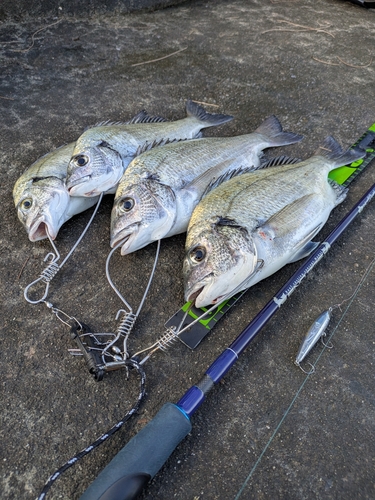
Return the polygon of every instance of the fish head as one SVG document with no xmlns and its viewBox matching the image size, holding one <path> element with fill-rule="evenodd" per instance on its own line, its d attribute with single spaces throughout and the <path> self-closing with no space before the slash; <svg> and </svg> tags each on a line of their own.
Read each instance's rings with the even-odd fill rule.
<svg viewBox="0 0 375 500">
<path fill-rule="evenodd" d="M 32 179 L 25 184 L 21 190 L 16 189 L 20 187 L 16 185 L 13 193 L 19 219 L 25 228 L 29 238 L 33 242 L 47 238 L 48 234 L 54 241 L 61 226 L 66 220 L 66 214 L 70 200 L 69 194 L 64 184 L 63 180 L 53 177 L 38 179 Z"/>
<path fill-rule="evenodd" d="M 183 266 L 185 300 L 189 302 L 195 302 L 195 306 L 199 308 L 213 304 L 218 304 L 246 287 L 240 288 L 241 284 L 254 272 L 257 264 L 257 253 L 251 237 L 245 228 L 236 224 L 233 220 L 221 217 L 215 217 L 204 222 L 204 227 L 197 223 L 188 229 L 186 245 L 186 253 Z"/>
<path fill-rule="evenodd" d="M 117 191 L 111 216 L 111 247 L 113 248 L 124 240 L 121 250 L 121 255 L 126 255 L 166 236 L 174 224 L 176 213 L 176 202 L 175 195 L 171 187 L 161 183 L 154 179 L 142 179 L 137 182 L 121 182 Z"/>
<path fill-rule="evenodd" d="M 120 154 L 105 141 L 102 141 L 97 144 L 88 146 L 84 148 L 76 147 L 68 166 L 66 183 L 70 196 L 79 196 L 92 197 L 104 193 L 114 192 L 121 177 L 124 171 L 124 163 Z"/>
</svg>

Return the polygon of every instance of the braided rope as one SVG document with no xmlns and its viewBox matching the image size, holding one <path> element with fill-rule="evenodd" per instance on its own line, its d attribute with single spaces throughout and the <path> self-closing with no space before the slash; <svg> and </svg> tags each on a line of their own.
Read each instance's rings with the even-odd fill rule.
<svg viewBox="0 0 375 500">
<path fill-rule="evenodd" d="M 137 400 L 131 409 L 126 413 L 124 417 L 87 447 L 82 450 L 75 455 L 51 475 L 45 484 L 37 500 L 44 500 L 48 492 L 56 480 L 68 469 L 89 453 L 95 449 L 111 437 L 138 411 L 145 394 L 145 381 L 146 377 L 143 368 L 135 361 L 131 359 L 126 361 L 126 365 L 135 369 L 140 377 L 140 391 Z"/>
</svg>

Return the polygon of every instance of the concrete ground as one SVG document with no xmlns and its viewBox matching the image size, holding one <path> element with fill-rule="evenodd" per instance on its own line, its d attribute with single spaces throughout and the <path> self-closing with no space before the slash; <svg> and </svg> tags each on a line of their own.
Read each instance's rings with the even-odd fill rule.
<svg viewBox="0 0 375 500">
<path fill-rule="evenodd" d="M 5 16 L 0 26 L 1 75 L 0 92 L 1 120 L 1 354 L 1 499 L 31 499 L 36 497 L 51 473 L 122 418 L 138 393 L 138 378 L 126 379 L 123 370 L 111 373 L 98 383 L 91 378 L 82 359 L 71 356 L 67 350 L 74 347 L 67 328 L 43 305 L 29 305 L 23 298 L 23 288 L 38 276 L 50 247 L 47 242 L 31 243 L 17 218 L 12 199 L 13 184 L 34 160 L 56 147 L 76 139 L 85 127 L 104 120 L 126 120 L 143 108 L 172 120 L 183 117 L 186 98 L 204 102 L 209 111 L 234 114 L 235 120 L 205 134 L 229 136 L 251 132 L 271 113 L 279 118 L 285 129 L 305 135 L 302 143 L 266 152 L 270 156 L 282 153 L 307 158 L 330 133 L 344 146 L 350 146 L 375 120 L 375 12 L 342 0 L 197 0 L 159 11 L 121 14 L 114 12 L 75 16 L 59 11 L 58 17 L 34 17 L 32 11 L 20 19 Z M 308 377 L 292 363 L 302 338 L 317 314 L 351 296 L 373 258 L 375 204 L 371 204 L 364 210 L 258 336 L 193 417 L 193 429 L 140 497 L 160 500 L 269 499 L 375 499 L 375 490 L 374 295 L 374 271 L 370 272 L 352 301 L 335 310 L 330 327 L 332 350 L 318 344 L 308 359 L 316 364 L 316 372 Z M 123 445 L 155 415 L 166 401 L 176 402 L 286 281 L 300 264 L 292 264 L 250 289 L 194 352 L 177 342 L 165 353 L 158 353 L 146 364 L 147 396 L 139 412 L 118 433 L 55 481 L 47 499 L 77 499 Z M 113 331 L 121 303 L 107 283 L 104 268 L 109 248 L 109 226 L 112 197 L 107 195 L 84 241 L 51 284 L 49 301 L 90 325 L 96 332 Z M 184 234 L 163 241 L 157 272 L 130 343 L 132 353 L 152 343 L 164 332 L 164 323 L 183 303 L 182 264 L 184 253 Z M 136 309 L 153 263 L 155 245 L 126 257 L 115 254 L 111 266 L 112 278 Z M 321 241 L 375 181 L 374 163 L 352 183 L 347 199 L 335 209 L 321 233 Z M 91 210 L 65 223 L 55 242 L 62 256 L 67 254 L 91 215 Z"/>
</svg>

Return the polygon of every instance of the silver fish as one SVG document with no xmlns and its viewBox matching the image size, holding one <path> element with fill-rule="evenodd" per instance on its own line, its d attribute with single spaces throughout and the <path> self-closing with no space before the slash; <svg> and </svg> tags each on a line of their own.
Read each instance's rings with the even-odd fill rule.
<svg viewBox="0 0 375 500">
<path fill-rule="evenodd" d="M 186 231 L 188 223 L 194 208 L 204 193 L 209 183 L 226 172 L 234 170 L 241 166 L 250 169 L 260 168 L 260 157 L 264 148 L 295 143 L 303 138 L 299 135 L 283 131 L 280 123 L 275 116 L 271 116 L 251 134 L 225 138 L 212 137 L 171 144 L 144 153 L 132 161 L 123 176 L 117 189 L 111 219 L 111 246 L 113 247 L 126 237 L 120 253 L 124 255 L 139 249 L 154 241 Z"/>
<path fill-rule="evenodd" d="M 210 114 L 197 104 L 189 100 L 186 105 L 187 117 L 173 122 L 159 123 L 153 119 L 148 123 L 125 125 L 108 125 L 91 128 L 85 131 L 78 139 L 68 168 L 67 187 L 71 196 L 96 196 L 102 192 L 109 193 L 114 193 L 122 175 L 130 162 L 138 153 L 140 148 L 150 145 L 179 140 L 193 139 L 200 136 L 202 128 L 217 126 L 232 120 L 232 116 L 220 114 Z"/>
<path fill-rule="evenodd" d="M 33 242 L 47 238 L 47 231 L 51 238 L 55 239 L 61 226 L 70 218 L 96 204 L 98 197 L 88 198 L 81 197 L 71 198 L 65 185 L 66 170 L 74 148 L 74 142 L 55 150 L 45 155 L 32 164 L 15 183 L 13 191 L 13 197 L 19 219 L 25 228 L 29 238 Z"/>
<path fill-rule="evenodd" d="M 188 227 L 184 265 L 185 297 L 187 301 L 194 301 L 197 308 L 217 303 L 273 274 L 285 265 L 307 256 L 318 244 L 311 241 L 326 222 L 332 209 L 344 200 L 347 190 L 327 178 L 329 171 L 352 162 L 364 156 L 364 151 L 344 150 L 332 137 L 328 137 L 321 148 L 309 159 L 295 164 L 247 173 L 223 183 L 204 197 L 194 211 Z"/>
</svg>

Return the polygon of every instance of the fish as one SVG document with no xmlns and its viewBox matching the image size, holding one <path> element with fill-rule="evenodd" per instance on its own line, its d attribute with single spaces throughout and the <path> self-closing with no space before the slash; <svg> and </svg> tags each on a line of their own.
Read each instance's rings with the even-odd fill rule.
<svg viewBox="0 0 375 500">
<path fill-rule="evenodd" d="M 145 152 L 131 162 L 121 179 L 117 189 L 111 216 L 110 245 L 114 247 L 124 240 L 120 250 L 122 255 L 136 251 L 154 241 L 187 231 L 186 230 L 193 210 L 210 183 L 222 175 L 239 168 L 254 170 L 261 167 L 261 156 L 265 148 L 290 144 L 300 141 L 303 136 L 290 132 L 284 132 L 278 119 L 273 115 L 265 120 L 253 133 L 231 137 L 211 137 L 170 144 Z"/>
<path fill-rule="evenodd" d="M 91 207 L 97 203 L 99 197 L 86 198 L 82 197 L 71 198 L 65 184 L 68 164 L 73 152 L 75 143 L 72 143 L 62 146 L 46 154 L 33 163 L 17 180 L 13 189 L 13 197 L 19 220 L 23 225 L 31 242 L 35 242 L 50 237 L 54 240 L 63 224 L 73 216 Z"/>
<path fill-rule="evenodd" d="M 63 224 L 73 216 L 91 207 L 97 203 L 99 196 L 90 198 L 82 197 L 70 197 L 65 184 L 67 169 L 75 147 L 75 142 L 62 146 L 46 154 L 34 162 L 17 180 L 13 189 L 13 197 L 19 219 L 25 228 L 30 240 L 34 242 L 50 237 L 54 240 Z M 138 124 L 151 120 L 146 111 L 142 110 L 125 123 L 130 124 Z M 107 125 L 111 122 L 103 122 L 95 126 Z M 153 117 L 154 120 L 166 121 L 160 117 Z"/>
<path fill-rule="evenodd" d="M 187 231 L 183 269 L 185 299 L 199 308 L 213 304 L 218 304 L 235 293 L 248 288 L 276 272 L 285 265 L 296 261 L 308 255 L 320 244 L 312 240 L 326 222 L 333 208 L 345 199 L 347 192 L 346 188 L 328 179 L 328 173 L 332 170 L 362 158 L 366 153 L 362 150 L 349 149 L 345 151 L 333 137 L 329 136 L 318 150 L 309 158 L 299 163 L 247 173 L 224 182 L 208 193 L 198 204 L 193 212 Z"/>
<path fill-rule="evenodd" d="M 198 104 L 188 99 L 186 106 L 187 117 L 173 122 L 165 122 L 161 123 L 153 117 L 140 124 L 112 124 L 94 127 L 86 130 L 77 140 L 72 157 L 69 163 L 66 184 L 70 195 L 91 197 L 104 193 L 115 193 L 118 183 L 125 170 L 136 155 L 144 148 L 161 145 L 174 141 L 193 139 L 201 136 L 201 130 L 208 127 L 221 125 L 233 119 L 233 116 L 221 114 L 211 114 L 207 112 Z"/>
</svg>

